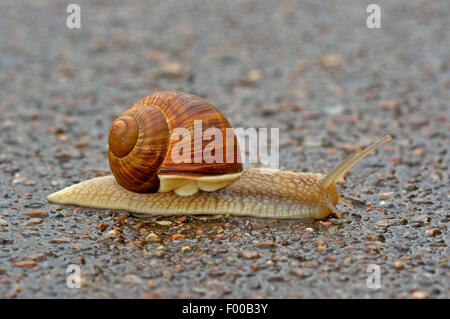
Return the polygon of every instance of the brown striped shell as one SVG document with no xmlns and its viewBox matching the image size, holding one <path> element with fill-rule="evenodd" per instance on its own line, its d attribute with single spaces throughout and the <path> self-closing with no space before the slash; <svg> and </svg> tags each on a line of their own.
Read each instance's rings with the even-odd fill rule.
<svg viewBox="0 0 450 319">
<path fill-rule="evenodd" d="M 228 142 L 226 129 L 231 127 L 226 117 L 207 101 L 195 95 L 175 92 L 158 92 L 142 99 L 116 119 L 111 126 L 109 136 L 109 147 L 108 156 L 111 169 L 118 183 L 123 187 L 133 192 L 144 193 L 173 191 L 181 195 L 191 195 L 199 190 L 212 191 L 223 187 L 239 177 L 242 170 L 239 149 L 236 137 L 232 136 L 232 143 Z M 220 130 L 223 136 L 222 149 L 223 160 L 218 162 L 207 160 L 201 156 L 211 140 L 201 138 L 201 150 L 198 144 L 194 146 L 194 120 L 202 120 L 202 135 L 208 128 L 216 128 Z M 184 160 L 180 163 L 173 159 L 171 155 L 181 138 L 171 135 L 176 128 L 183 128 L 189 131 L 191 138 L 186 146 L 191 149 L 190 160 Z M 220 148 L 216 146 L 215 151 Z"/>
</svg>

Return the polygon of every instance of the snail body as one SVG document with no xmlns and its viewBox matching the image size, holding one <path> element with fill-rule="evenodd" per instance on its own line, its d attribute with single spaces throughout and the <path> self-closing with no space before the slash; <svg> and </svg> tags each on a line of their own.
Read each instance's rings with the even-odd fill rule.
<svg viewBox="0 0 450 319">
<path fill-rule="evenodd" d="M 321 188 L 317 174 L 299 174 L 288 171 L 281 171 L 265 173 L 258 168 L 245 169 L 240 178 L 221 189 L 211 192 L 200 191 L 190 196 L 181 196 L 173 192 L 163 193 L 159 192 L 151 193 L 135 193 L 122 188 L 115 180 L 113 176 L 98 177 L 80 183 L 64 189 L 49 196 L 50 201 L 62 204 L 73 204 L 98 208 L 125 210 L 136 213 L 157 215 L 180 214 L 225 214 L 273 218 L 302 218 L 307 217 L 324 218 L 330 214 L 330 210 L 338 201 L 338 195 L 335 187 L 327 190 Z"/>
<path fill-rule="evenodd" d="M 135 213 L 157 215 L 190 214 L 225 214 L 283 219 L 288 218 L 310 218 L 322 219 L 333 213 L 337 214 L 336 204 L 340 203 L 352 205 L 340 197 L 336 188 L 336 183 L 354 165 L 382 144 L 391 139 L 389 135 L 363 150 L 357 150 L 327 174 L 311 173 L 303 173 L 262 168 L 250 168 L 242 171 L 236 138 L 225 141 L 222 145 L 224 158 L 230 156 L 234 159 L 231 163 L 226 161 L 219 163 L 200 162 L 175 164 L 168 156 L 175 144 L 170 144 L 170 137 L 166 136 L 174 127 L 184 127 L 188 132 L 194 129 L 193 119 L 207 119 L 203 128 L 218 127 L 223 131 L 230 126 L 225 117 L 209 103 L 199 97 L 179 92 L 160 92 L 141 100 L 118 118 L 112 125 L 110 131 L 108 156 L 113 175 L 95 178 L 73 185 L 48 196 L 49 201 L 62 204 L 71 204 L 96 208 L 125 210 Z M 151 126 L 144 124 L 149 118 L 153 118 Z M 149 132 L 149 127 L 156 127 L 154 132 Z M 148 170 L 146 162 L 153 166 Z M 199 110 L 203 115 L 198 117 Z M 168 146 L 161 146 L 166 142 Z M 138 154 L 143 150 L 144 154 Z"/>
</svg>

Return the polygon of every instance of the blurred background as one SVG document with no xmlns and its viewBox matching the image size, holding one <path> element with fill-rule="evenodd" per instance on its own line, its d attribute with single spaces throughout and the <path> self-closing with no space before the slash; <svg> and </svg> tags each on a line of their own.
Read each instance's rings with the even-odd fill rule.
<svg viewBox="0 0 450 319">
<path fill-rule="evenodd" d="M 16 225 L 26 233 L 31 231 L 22 225 L 27 217 L 11 217 L 15 211 L 30 209 L 50 209 L 44 198 L 47 194 L 75 182 L 110 173 L 106 157 L 108 129 L 113 119 L 138 100 L 158 90 L 180 90 L 198 95 L 208 100 L 226 115 L 234 127 L 278 127 L 280 131 L 280 168 L 320 172 L 331 168 L 352 150 L 389 134 L 395 139 L 355 168 L 342 189 L 347 196 L 378 203 L 378 193 L 395 192 L 386 207 L 396 218 L 416 211 L 431 216 L 433 225 L 448 225 L 448 168 L 450 77 L 450 6 L 447 0 L 375 1 L 381 7 L 381 28 L 368 29 L 366 8 L 373 1 L 293 1 L 173 1 L 75 1 L 81 7 L 81 29 L 66 27 L 68 1 L 1 1 L 0 6 L 0 197 L 0 211 L 10 213 L 2 217 L 7 226 L 0 228 L 3 238 L 23 247 L 14 253 L 6 248 L 6 257 L 15 262 L 41 246 L 35 241 L 27 242 L 22 232 L 10 232 Z M 276 297 L 297 297 L 295 289 L 276 281 L 254 291 L 246 286 L 231 295 L 237 297 L 258 295 Z M 400 281 L 383 296 L 410 297 L 418 282 L 407 283 L 409 277 L 393 275 L 392 281 Z M 63 224 L 49 221 L 41 236 L 61 236 L 57 230 Z M 12 296 L 27 296 L 27 290 L 15 292 L 13 279 L 11 284 L 0 285 L 0 289 Z M 448 286 L 426 290 L 426 296 L 448 296 Z M 63 266 L 71 257 L 46 261 L 64 274 Z M 343 288 L 329 295 L 340 297 L 354 296 L 353 288 Z M 386 239 L 402 244 L 404 229 Z M 60 295 L 58 288 L 48 288 L 44 296 Z M 320 296 L 315 289 L 301 292 L 300 296 Z M 376 219 L 364 216 L 361 221 L 373 226 Z M 180 296 L 180 290 L 158 294 L 162 296 Z M 21 275 L 19 270 L 9 270 L 8 265 L 4 273 Z M 199 290 L 186 296 L 209 296 Z M 390 261 L 400 258 L 394 249 Z M 60 254 L 70 256 L 69 248 Z M 29 285 L 40 281 L 34 277 Z M 356 238 L 361 236 L 348 230 Z"/>
<path fill-rule="evenodd" d="M 281 166 L 286 167 L 290 158 L 295 157 L 294 168 L 313 169 L 301 166 L 298 160 L 317 154 L 320 158 L 328 147 L 343 145 L 349 150 L 389 133 L 396 137 L 395 147 L 405 147 L 406 160 L 422 160 L 412 154 L 415 148 L 421 148 L 427 143 L 432 150 L 445 141 L 449 92 L 449 10 L 446 1 L 379 1 L 381 12 L 381 29 L 370 29 L 366 26 L 368 2 L 312 1 L 290 1 L 77 1 L 81 9 L 81 29 L 69 29 L 66 25 L 68 3 L 60 1 L 3 2 L 0 15 L 2 83 L 0 89 L 2 94 L 1 111 L 11 121 L 28 121 L 19 131 L 9 130 L 3 133 L 11 139 L 20 136 L 25 144 L 32 138 L 45 137 L 47 145 L 75 146 L 77 139 L 89 139 L 89 145 L 104 152 L 108 128 L 112 119 L 139 99 L 155 91 L 175 89 L 203 96 L 225 113 L 235 127 L 279 127 L 283 159 Z M 61 144 L 56 139 L 58 134 L 48 134 L 49 128 L 74 134 Z M 95 163 L 104 169 L 106 163 Z"/>
</svg>

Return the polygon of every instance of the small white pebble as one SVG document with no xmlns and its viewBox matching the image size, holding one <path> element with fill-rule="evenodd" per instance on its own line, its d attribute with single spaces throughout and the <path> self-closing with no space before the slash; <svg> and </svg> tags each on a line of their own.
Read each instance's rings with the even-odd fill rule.
<svg viewBox="0 0 450 319">
<path fill-rule="evenodd" d="M 150 241 L 157 241 L 159 240 L 159 236 L 154 233 L 149 233 L 151 234 L 147 235 L 146 239 Z"/>
<path fill-rule="evenodd" d="M 185 246 L 181 248 L 181 252 L 184 253 L 188 252 L 192 250 L 189 246 Z"/>
<path fill-rule="evenodd" d="M 43 219 L 41 218 L 32 218 L 23 223 L 23 225 L 27 226 L 37 224 L 39 224 L 43 222 Z"/>
<path fill-rule="evenodd" d="M 313 232 L 315 231 L 311 228 L 309 227 L 304 230 L 307 232 Z"/>
<path fill-rule="evenodd" d="M 112 229 L 114 230 L 111 230 L 107 232 L 105 237 L 108 238 L 116 237 L 121 234 L 120 233 L 118 230 Z"/>
<path fill-rule="evenodd" d="M 163 226 L 168 226 L 172 224 L 172 222 L 170 221 L 157 221 L 156 223 Z"/>
<path fill-rule="evenodd" d="M 380 193 L 379 196 L 381 199 L 386 199 L 392 196 L 393 192 L 387 192 L 385 193 Z"/>
</svg>

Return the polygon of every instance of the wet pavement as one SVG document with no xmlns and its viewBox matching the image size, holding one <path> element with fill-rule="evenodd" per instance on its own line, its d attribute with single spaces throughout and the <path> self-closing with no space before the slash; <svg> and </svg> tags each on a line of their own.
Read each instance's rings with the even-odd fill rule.
<svg viewBox="0 0 450 319">
<path fill-rule="evenodd" d="M 83 298 L 446 298 L 450 297 L 450 272 L 448 260 L 449 210 L 448 195 L 450 68 L 450 8 L 447 1 L 380 1 L 382 29 L 367 29 L 365 4 L 358 1 L 308 1 L 137 1 L 77 1 L 81 8 L 81 29 L 66 28 L 66 4 L 57 1 L 1 2 L 0 12 L 0 298 L 78 297 Z M 234 127 L 280 128 L 280 168 L 318 172 L 327 171 L 357 147 L 364 146 L 389 133 L 395 139 L 357 165 L 338 186 L 341 195 L 355 205 L 354 209 L 339 205 L 343 218 L 322 221 L 261 219 L 220 216 L 132 217 L 128 213 L 49 204 L 45 199 L 48 194 L 79 181 L 109 173 L 107 158 L 107 132 L 113 119 L 140 98 L 160 90 L 176 89 L 205 97 L 228 117 Z M 78 265 L 81 271 L 81 289 L 67 288 L 67 266 Z M 380 288 L 371 288 L 371 278 L 370 265 L 380 266 Z"/>
</svg>

